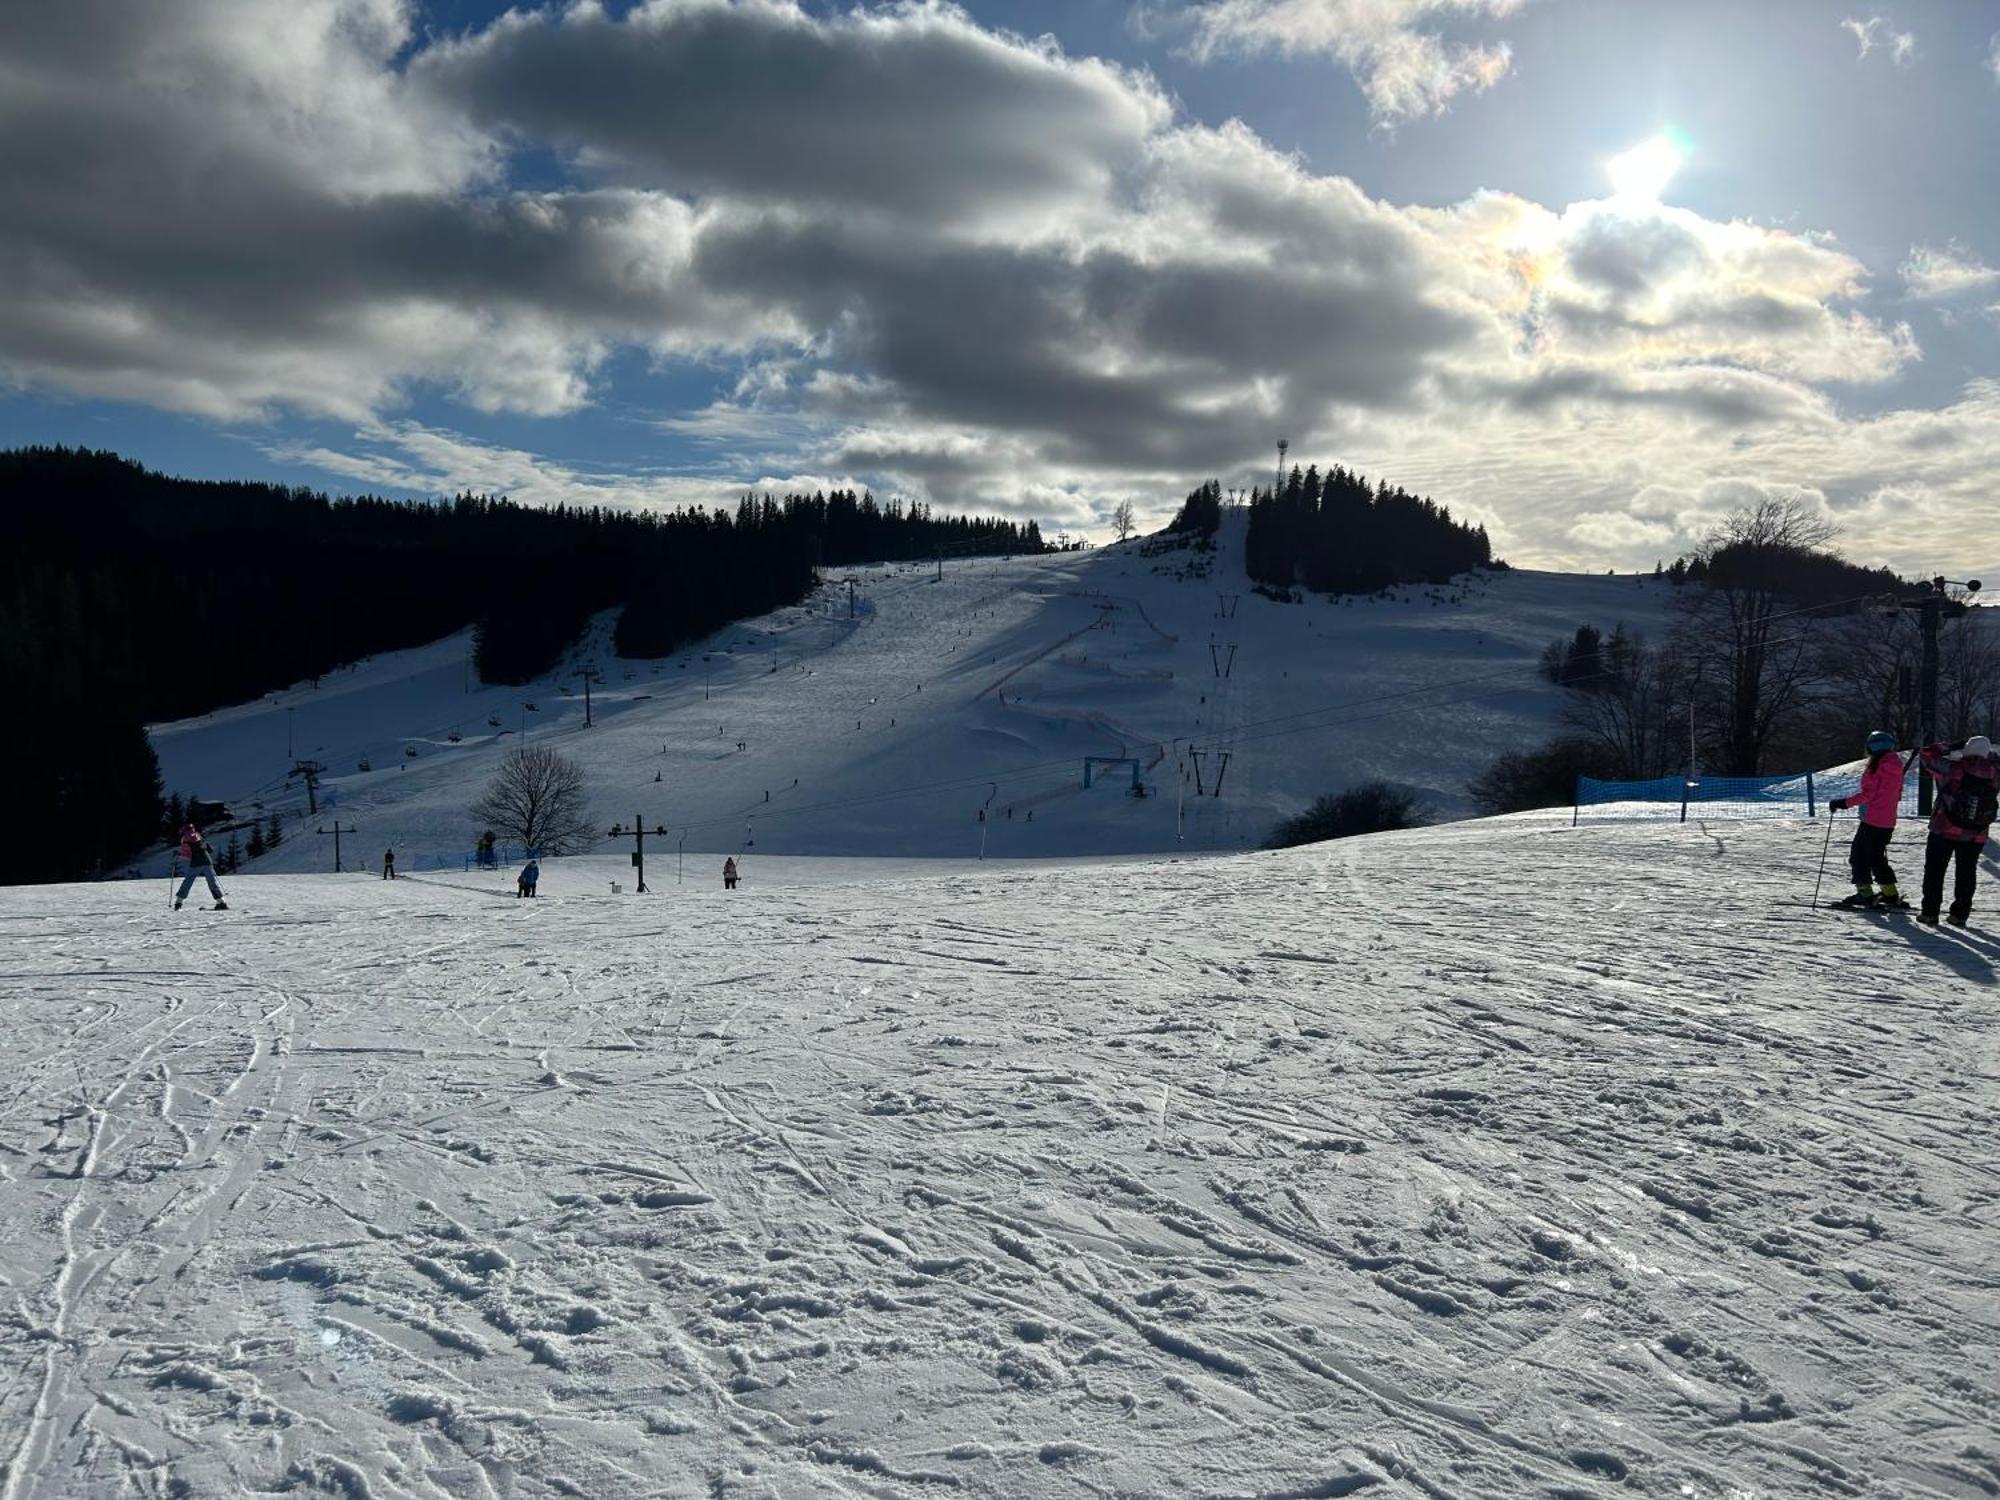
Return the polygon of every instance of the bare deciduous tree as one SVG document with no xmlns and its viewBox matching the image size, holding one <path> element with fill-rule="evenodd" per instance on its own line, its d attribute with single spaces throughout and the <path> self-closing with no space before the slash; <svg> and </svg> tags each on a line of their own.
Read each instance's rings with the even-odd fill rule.
<svg viewBox="0 0 2000 1500">
<path fill-rule="evenodd" d="M 553 856 L 587 848 L 596 831 L 589 818 L 582 769 L 575 762 L 545 747 L 523 745 L 504 759 L 486 791 L 470 810 L 474 818 L 528 847 Z"/>
<path fill-rule="evenodd" d="M 1682 592 L 1675 645 L 1696 668 L 1706 691 L 1717 696 L 1726 731 L 1720 746 L 1723 772 L 1752 776 L 1781 721 L 1798 708 L 1810 679 L 1809 623 L 1793 609 L 1801 562 L 1816 558 L 1837 532 L 1834 522 L 1799 496 L 1764 498 L 1734 513 L 1705 540 L 1697 555 L 1706 572 L 1702 586 Z"/>
<path fill-rule="evenodd" d="M 1133 506 L 1129 500 L 1121 500 L 1114 510 L 1111 517 L 1111 525 L 1116 534 L 1118 541 L 1122 542 L 1129 538 L 1136 529 Z"/>
<path fill-rule="evenodd" d="M 1985 607 L 1969 609 L 1946 622 L 1940 638 L 1940 731 L 1952 740 L 1976 733 L 1993 733 L 2000 719 L 2000 610 Z"/>
<path fill-rule="evenodd" d="M 1640 636 L 1628 634 L 1621 623 L 1598 652 L 1598 668 L 1592 677 L 1572 683 L 1560 715 L 1562 726 L 1596 745 L 1624 778 L 1650 778 L 1680 767 L 1685 759 L 1684 723 L 1690 685 L 1686 665 L 1671 648 L 1652 648 Z"/>
</svg>

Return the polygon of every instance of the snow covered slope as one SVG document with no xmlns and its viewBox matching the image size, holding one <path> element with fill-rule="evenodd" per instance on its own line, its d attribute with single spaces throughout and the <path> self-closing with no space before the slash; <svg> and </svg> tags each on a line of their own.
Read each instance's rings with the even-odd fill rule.
<svg viewBox="0 0 2000 1500">
<path fill-rule="evenodd" d="M 1533 668 L 1540 649 L 1584 623 L 1657 631 L 1670 590 L 1648 580 L 1507 572 L 1373 600 L 1275 602 L 1250 593 L 1241 572 L 1242 515 L 1228 515 L 1208 574 L 1176 576 L 1196 554 L 1143 555 L 1138 543 L 1081 554 L 931 565 L 837 571 L 817 599 L 725 632 L 702 648 L 654 663 L 613 658 L 607 619 L 577 658 L 601 667 L 586 731 L 579 671 L 522 690 L 477 688 L 465 636 L 381 658 L 256 703 L 152 730 L 168 787 L 245 808 L 305 809 L 302 789 L 286 786 L 287 746 L 330 767 L 324 790 L 370 860 L 392 845 L 406 867 L 460 867 L 479 830 L 467 809 L 519 737 L 556 746 L 584 763 L 601 820 L 667 825 L 693 849 L 715 852 L 967 856 L 1011 856 L 1245 848 L 1317 796 L 1378 775 L 1419 787 L 1443 815 L 1468 811 L 1463 787 L 1502 750 L 1539 742 L 1551 732 L 1560 695 Z M 331 870 L 334 849 L 313 823 L 255 866 L 260 871 Z M 1088 792 L 1082 786 L 1084 756 L 1134 757 L 1153 797 L 1133 799 L 1129 767 L 1108 767 Z"/>
<path fill-rule="evenodd" d="M 0 1493 L 8 1500 L 126 1495 L 565 1496 L 1986 1496 L 2000 1486 L 2000 1049 L 1992 936 L 1805 910 L 1821 824 L 1563 826 L 1529 816 L 1227 859 L 901 875 L 760 861 L 745 892 L 662 880 L 652 901 L 608 894 L 616 862 L 564 861 L 542 902 L 512 901 L 495 877 L 239 877 L 229 913 L 166 912 L 163 882 L 10 889 L 0 903 L 0 1286 Z"/>
</svg>

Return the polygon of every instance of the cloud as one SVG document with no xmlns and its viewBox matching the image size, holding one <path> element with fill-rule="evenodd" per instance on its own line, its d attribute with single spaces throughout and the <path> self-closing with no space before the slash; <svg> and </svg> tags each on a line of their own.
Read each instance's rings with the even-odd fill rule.
<svg viewBox="0 0 2000 1500">
<path fill-rule="evenodd" d="M 420 51 L 408 69 L 412 88 L 514 142 L 565 150 L 590 175 L 687 197 L 920 214 L 999 214 L 1074 208 L 1094 200 L 1168 119 L 1170 105 L 1149 80 L 1100 61 L 1066 59 L 1050 43 L 1022 41 L 983 30 L 955 7 L 918 2 L 815 19 L 788 0 L 649 0 L 618 19 L 594 2 L 559 11 L 512 11 L 481 33 Z"/>
<path fill-rule="evenodd" d="M 1320 53 L 1335 57 L 1353 73 L 1378 121 L 1387 124 L 1444 113 L 1457 95 L 1489 89 L 1511 71 L 1512 53 L 1506 43 L 1480 44 L 1448 42 L 1432 23 L 1460 18 L 1505 18 L 1518 9 L 1523 0 L 1194 0 L 1169 18 L 1189 32 L 1189 52 L 1202 61 L 1220 54 L 1277 51 L 1286 55 Z"/>
<path fill-rule="evenodd" d="M 1203 477 L 1260 478 L 1278 432 L 1301 458 L 1360 463 L 1488 523 L 1516 559 L 1589 562 L 1588 548 L 1639 547 L 1644 531 L 1576 522 L 1623 509 L 1653 481 L 1688 490 L 1729 474 L 1819 486 L 1836 506 L 1914 472 L 1974 518 L 2000 402 L 1972 398 L 1926 422 L 1847 419 L 1830 392 L 1891 381 L 1921 355 L 1907 328 L 1871 314 L 1867 268 L 1832 240 L 1653 204 L 1541 204 L 1498 192 L 1439 207 L 1386 202 L 1273 148 L 1245 126 L 1190 123 L 1141 75 L 979 27 L 955 8 L 923 2 L 825 14 L 780 0 L 695 0 L 512 13 L 463 37 L 427 40 L 396 0 L 302 0 L 283 27 L 255 0 L 158 0 L 130 15 L 110 0 L 0 9 L 0 382 L 270 424 L 265 441 L 348 482 L 415 492 L 498 489 L 533 503 L 726 504 L 751 483 L 854 482 L 947 505 L 1091 527 L 1118 496 L 1158 521 Z M 696 473 L 596 471 L 537 457 L 531 420 L 598 405 L 632 366 L 712 373 L 724 394 L 651 417 Z M 1508 5 L 1383 4 L 1326 8 L 1414 34 L 1434 22 L 1504 17 Z M 503 441 L 479 442 L 408 417 L 417 395 L 516 420 Z M 338 418 L 355 436 L 286 447 L 292 414 Z"/>
<path fill-rule="evenodd" d="M 632 510 L 661 510 L 730 507 L 750 488 L 777 492 L 863 486 L 850 476 L 780 472 L 759 474 L 740 480 L 694 475 L 593 471 L 555 462 L 525 450 L 477 440 L 452 431 L 403 420 L 371 423 L 355 430 L 345 445 L 303 444 L 271 439 L 259 445 L 268 456 L 287 463 L 307 464 L 385 491 L 424 495 L 445 495 L 468 492 L 506 496 L 524 505 L 550 507 L 560 504 Z"/>
<path fill-rule="evenodd" d="M 1944 247 L 1913 246 L 1908 257 L 1899 268 L 1907 293 L 1913 297 L 1926 300 L 1945 300 L 1965 293 L 1986 291 L 2000 285 L 2000 270 L 1984 264 L 1957 241 L 1949 241 Z"/>
<path fill-rule="evenodd" d="M 1987 64 L 1989 71 L 1993 73 L 1996 85 L 2000 85 L 2000 33 L 1996 33 L 1990 40 Z"/>
<path fill-rule="evenodd" d="M 1909 65 L 1916 58 L 1916 40 L 1913 33 L 1894 31 L 1892 22 L 1884 17 L 1876 16 L 1864 21 L 1853 18 L 1841 20 L 1840 27 L 1855 38 L 1857 45 L 1857 60 L 1862 60 L 1879 47 L 1886 50 L 1894 64 L 1900 67 Z"/>
</svg>

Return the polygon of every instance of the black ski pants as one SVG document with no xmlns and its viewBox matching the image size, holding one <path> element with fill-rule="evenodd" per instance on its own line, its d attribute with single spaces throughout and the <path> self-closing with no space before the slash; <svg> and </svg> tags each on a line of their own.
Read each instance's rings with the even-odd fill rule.
<svg viewBox="0 0 2000 1500">
<path fill-rule="evenodd" d="M 1850 848 L 1850 862 L 1854 885 L 1865 888 L 1872 881 L 1885 886 L 1896 884 L 1896 876 L 1886 856 L 1886 850 L 1893 833 L 1893 828 L 1877 827 L 1864 822 L 1858 828 Z"/>
<path fill-rule="evenodd" d="M 1927 842 L 1923 885 L 1922 906 L 1925 911 L 1936 912 L 1942 905 L 1944 875 L 1947 865 L 1954 865 L 1954 892 L 1951 911 L 1962 917 L 1970 914 L 1982 845 L 1968 840 L 1954 840 L 1933 832 Z"/>
</svg>

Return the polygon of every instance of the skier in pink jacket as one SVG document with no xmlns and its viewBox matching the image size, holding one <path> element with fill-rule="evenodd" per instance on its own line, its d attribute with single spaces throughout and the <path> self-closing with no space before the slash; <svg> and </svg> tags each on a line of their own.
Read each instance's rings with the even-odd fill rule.
<svg viewBox="0 0 2000 1500">
<path fill-rule="evenodd" d="M 1885 855 L 1897 820 L 1904 779 L 1904 761 L 1894 747 L 1894 735 L 1880 729 L 1867 736 L 1868 761 L 1858 791 L 1851 797 L 1832 799 L 1828 805 L 1830 812 L 1853 806 L 1861 810 L 1861 820 L 1849 852 L 1855 893 L 1833 905 L 1851 909 L 1868 908 L 1906 910 L 1910 904 L 1899 895 L 1895 874 Z M 1873 886 L 1877 880 L 1880 884 L 1879 895 Z"/>
</svg>

